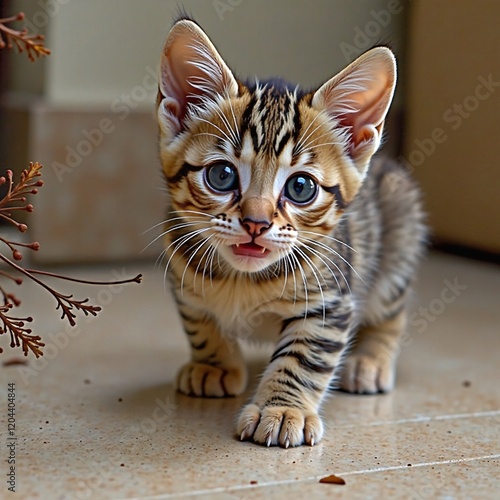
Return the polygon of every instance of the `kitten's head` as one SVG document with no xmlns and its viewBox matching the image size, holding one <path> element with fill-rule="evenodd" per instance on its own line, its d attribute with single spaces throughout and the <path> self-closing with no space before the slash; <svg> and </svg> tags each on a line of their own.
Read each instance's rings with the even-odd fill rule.
<svg viewBox="0 0 500 500">
<path fill-rule="evenodd" d="M 379 47 L 367 52 L 315 91 L 306 93 L 277 82 L 245 84 L 236 79 L 204 32 L 191 20 L 179 20 L 169 34 L 162 53 L 157 114 L 160 130 L 160 152 L 173 210 L 179 227 L 184 223 L 199 244 L 190 246 L 201 254 L 211 245 L 222 259 L 237 271 L 250 272 L 260 271 L 306 246 L 308 240 L 317 240 L 329 234 L 359 190 L 367 171 L 371 157 L 379 147 L 385 117 L 392 99 L 396 77 L 395 58 L 387 48 Z"/>
</svg>

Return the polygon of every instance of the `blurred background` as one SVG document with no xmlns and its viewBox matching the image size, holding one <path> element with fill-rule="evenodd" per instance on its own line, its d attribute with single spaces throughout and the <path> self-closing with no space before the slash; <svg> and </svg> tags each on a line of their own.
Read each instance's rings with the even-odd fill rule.
<svg viewBox="0 0 500 500">
<path fill-rule="evenodd" d="M 164 218 L 165 195 L 156 144 L 157 130 L 153 112 L 157 86 L 157 65 L 166 35 L 181 7 L 201 24 L 232 69 L 242 78 L 280 76 L 309 88 L 320 85 L 371 46 L 387 44 L 396 52 L 399 64 L 399 87 L 388 121 L 384 152 L 404 163 L 423 187 L 434 243 L 451 251 L 498 261 L 500 250 L 500 169 L 497 150 L 500 128 L 500 39 L 497 27 L 500 16 L 500 2 L 493 0 L 408 0 L 210 0 L 204 1 L 184 0 L 13 0 L 0 2 L 2 18 L 24 10 L 29 31 L 44 34 L 52 54 L 33 63 L 15 50 L 0 49 L 0 169 L 22 170 L 30 160 L 42 162 L 45 184 L 34 201 L 36 211 L 30 215 L 30 234 L 43 245 L 35 259 L 46 264 L 93 263 L 156 257 L 161 251 L 159 242 L 142 251 L 158 232 L 143 233 Z"/>
</svg>

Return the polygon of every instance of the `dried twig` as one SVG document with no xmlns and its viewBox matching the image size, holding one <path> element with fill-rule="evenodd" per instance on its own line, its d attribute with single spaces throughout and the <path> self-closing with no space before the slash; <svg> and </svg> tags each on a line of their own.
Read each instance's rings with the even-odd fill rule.
<svg viewBox="0 0 500 500">
<path fill-rule="evenodd" d="M 140 283 L 143 278 L 140 274 L 131 279 L 109 282 L 102 282 L 82 280 L 49 272 L 32 269 L 27 269 L 13 261 L 21 261 L 23 257 L 20 249 L 25 248 L 35 251 L 39 250 L 40 246 L 38 242 L 18 243 L 0 236 L 0 241 L 11 251 L 13 260 L 9 259 L 0 251 L 0 259 L 18 273 L 28 278 L 43 288 L 53 296 L 57 304 L 56 310 L 62 310 L 61 319 L 66 319 L 72 327 L 76 325 L 76 317 L 75 310 L 87 315 L 96 316 L 101 307 L 90 304 L 88 298 L 81 300 L 74 299 L 72 295 L 64 295 L 45 283 L 39 276 L 47 276 L 84 284 L 105 286 L 132 283 Z M 13 225 L 22 233 L 26 232 L 28 228 L 26 224 L 21 224 L 13 218 L 13 211 L 33 212 L 33 205 L 28 203 L 26 197 L 29 194 L 35 195 L 43 184 L 40 171 L 43 166 L 38 163 L 30 163 L 30 167 L 22 172 L 19 183 L 14 184 L 12 171 L 8 170 L 5 177 L 0 177 L 0 185 L 8 183 L 8 191 L 0 201 L 0 217 Z M 22 318 L 15 317 L 10 314 L 13 307 L 20 305 L 20 301 L 14 294 L 7 292 L 0 286 L 0 293 L 5 301 L 0 307 L 0 334 L 8 332 L 11 338 L 10 347 L 21 347 L 25 356 L 31 351 L 37 358 L 43 354 L 41 349 L 44 345 L 40 336 L 32 335 L 32 330 L 24 325 L 33 321 L 32 317 Z M 23 282 L 22 277 L 16 277 L 4 270 L 0 270 L 1 275 L 19 285 Z"/>
<path fill-rule="evenodd" d="M 50 50 L 44 46 L 44 36 L 39 34 L 30 34 L 26 28 L 20 30 L 16 30 L 8 27 L 6 24 L 16 21 L 20 21 L 24 20 L 25 16 L 23 12 L 19 12 L 16 16 L 0 19 L 0 49 L 6 48 L 10 49 L 16 46 L 19 52 L 23 52 L 26 51 L 28 58 L 32 61 L 41 56 L 45 56 L 50 54 Z"/>
</svg>

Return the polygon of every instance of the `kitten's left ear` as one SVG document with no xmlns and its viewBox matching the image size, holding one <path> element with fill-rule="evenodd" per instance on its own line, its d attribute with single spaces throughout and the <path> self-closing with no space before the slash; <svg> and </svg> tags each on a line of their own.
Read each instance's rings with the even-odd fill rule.
<svg viewBox="0 0 500 500">
<path fill-rule="evenodd" d="M 348 153 L 360 171 L 364 172 L 372 155 L 376 152 L 380 144 L 384 121 L 393 97 L 396 81 L 396 62 L 393 53 L 385 47 L 377 47 L 363 54 L 346 68 L 319 88 L 315 93 L 312 100 L 312 107 L 319 110 L 324 110 L 335 122 L 335 126 L 342 128 L 346 131 Z"/>
<path fill-rule="evenodd" d="M 175 23 L 168 35 L 162 54 L 160 69 L 158 108 L 158 116 L 160 125 L 168 137 L 172 138 L 184 129 L 188 117 L 193 107 L 201 106 L 208 101 L 214 101 L 220 96 L 235 96 L 238 92 L 238 84 L 232 73 L 219 54 L 210 40 L 200 27 L 192 21 L 187 19 L 182 19 Z"/>
</svg>

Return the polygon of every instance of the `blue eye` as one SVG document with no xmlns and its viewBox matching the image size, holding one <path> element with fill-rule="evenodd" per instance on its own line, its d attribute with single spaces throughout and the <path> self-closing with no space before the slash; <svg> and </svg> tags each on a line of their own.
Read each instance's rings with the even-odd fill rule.
<svg viewBox="0 0 500 500">
<path fill-rule="evenodd" d="M 233 191 L 237 190 L 239 187 L 238 175 L 235 167 L 228 163 L 219 162 L 214 164 L 209 167 L 206 173 L 206 178 L 207 182 L 212 189 L 222 192 Z"/>
<path fill-rule="evenodd" d="M 285 196 L 294 203 L 303 204 L 310 202 L 315 197 L 317 190 L 316 182 L 309 176 L 304 174 L 298 174 L 289 178 L 285 186 Z"/>
</svg>

